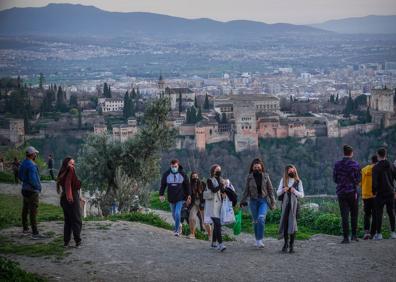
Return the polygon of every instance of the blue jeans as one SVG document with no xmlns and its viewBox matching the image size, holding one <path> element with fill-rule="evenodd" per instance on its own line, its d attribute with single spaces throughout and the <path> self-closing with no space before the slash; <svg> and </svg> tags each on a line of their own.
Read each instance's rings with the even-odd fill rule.
<svg viewBox="0 0 396 282">
<path fill-rule="evenodd" d="M 266 215 L 268 208 L 268 204 L 265 198 L 261 198 L 257 199 L 251 199 L 250 202 L 250 207 L 254 228 L 255 236 L 256 240 L 262 240 L 264 237 L 264 232 Z"/>
<path fill-rule="evenodd" d="M 170 206 L 173 219 L 175 223 L 175 227 L 174 231 L 177 232 L 179 231 L 179 226 L 181 222 L 181 211 L 184 201 L 179 201 L 175 203 L 170 203 Z"/>
</svg>

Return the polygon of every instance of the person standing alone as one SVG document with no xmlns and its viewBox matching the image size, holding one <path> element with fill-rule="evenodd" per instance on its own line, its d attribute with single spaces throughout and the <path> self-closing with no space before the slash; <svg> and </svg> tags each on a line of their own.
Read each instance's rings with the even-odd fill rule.
<svg viewBox="0 0 396 282">
<path fill-rule="evenodd" d="M 53 157 L 51 153 L 48 157 L 48 161 L 47 164 L 51 179 L 54 180 L 55 178 L 54 179 L 53 164 Z"/>
<path fill-rule="evenodd" d="M 29 234 L 28 221 L 27 217 L 30 216 L 30 223 L 32 230 L 32 239 L 39 239 L 44 238 L 39 232 L 37 226 L 37 213 L 39 202 L 39 194 L 42 189 L 41 185 L 39 172 L 37 164 L 36 165 L 35 161 L 39 152 L 33 147 L 31 146 L 26 149 L 26 157 L 20 166 L 19 171 L 19 178 L 22 182 L 22 189 L 23 201 L 22 216 L 23 234 Z"/>
</svg>

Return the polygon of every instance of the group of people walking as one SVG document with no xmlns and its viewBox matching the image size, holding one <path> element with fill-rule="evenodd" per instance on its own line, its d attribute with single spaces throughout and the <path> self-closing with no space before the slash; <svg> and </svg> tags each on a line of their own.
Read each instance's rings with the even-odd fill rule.
<svg viewBox="0 0 396 282">
<path fill-rule="evenodd" d="M 197 172 L 192 172 L 189 180 L 178 160 L 171 160 L 169 169 L 163 174 L 159 194 L 160 200 L 165 201 L 164 195 L 166 188 L 174 222 L 174 236 L 181 236 L 181 215 L 183 204 L 190 208 L 190 232 L 194 238 L 196 222 L 193 217 L 198 216 L 200 221 L 204 222 L 204 227 L 211 241 L 210 247 L 222 252 L 226 249 L 222 237 L 222 221 L 221 216 L 222 202 L 227 199 L 231 201 L 234 207 L 237 203 L 237 195 L 229 179 L 222 178 L 222 168 L 217 163 L 211 166 L 206 183 L 200 180 Z M 263 161 L 257 158 L 252 161 L 248 174 L 244 191 L 239 204 L 241 208 L 249 206 L 252 217 L 255 237 L 254 245 L 259 248 L 264 248 L 265 223 L 267 212 L 276 208 L 275 194 L 282 203 L 282 211 L 279 228 L 279 237 L 284 239 L 283 252 L 294 253 L 294 242 L 297 229 L 298 198 L 304 198 L 304 192 L 302 182 L 298 175 L 296 167 L 292 165 L 285 166 L 284 174 L 275 193 L 269 174 L 266 171 Z"/>
<path fill-rule="evenodd" d="M 396 167 L 387 158 L 386 148 L 380 148 L 372 158 L 370 164 L 361 169 L 358 163 L 353 160 L 353 148 L 346 144 L 343 148 L 344 157 L 335 163 L 333 173 L 342 221 L 343 238 L 342 243 L 359 240 L 357 235 L 359 196 L 358 189 L 361 185 L 364 208 L 364 239 L 382 240 L 382 229 L 383 210 L 385 206 L 390 220 L 391 238 L 396 239 L 395 226 L 395 209 L 396 195 L 394 184 L 396 180 Z M 210 247 L 221 252 L 227 249 L 223 242 L 222 234 L 223 216 L 222 209 L 224 201 L 229 201 L 234 208 L 237 204 L 237 194 L 230 180 L 223 177 L 221 165 L 215 164 L 211 166 L 207 180 L 203 181 L 197 171 L 193 171 L 188 177 L 179 161 L 175 159 L 170 162 L 169 169 L 162 175 L 159 197 L 161 202 L 165 201 L 164 193 L 167 189 L 167 196 L 174 222 L 174 236 L 180 236 L 182 232 L 182 210 L 189 210 L 188 221 L 190 229 L 190 238 L 195 238 L 198 221 L 201 229 L 206 231 L 211 241 Z M 265 225 L 267 212 L 276 208 L 276 200 L 281 201 L 281 216 L 279 224 L 279 238 L 285 240 L 281 251 L 293 253 L 295 237 L 298 230 L 297 221 L 299 210 L 299 199 L 304 197 L 303 183 L 294 164 L 284 167 L 283 175 L 275 192 L 268 173 L 262 160 L 257 158 L 252 161 L 247 175 L 246 182 L 239 205 L 242 208 L 249 206 L 254 230 L 254 243 L 257 248 L 264 248 Z M 80 191 L 81 183 L 76 175 L 74 166 L 75 162 L 71 157 L 65 157 L 56 179 L 57 190 L 60 195 L 60 203 L 64 213 L 64 247 L 69 246 L 72 233 L 77 247 L 81 245 L 81 230 L 82 226 L 80 202 Z M 16 168 L 18 178 L 22 183 L 22 193 L 23 199 L 22 216 L 23 234 L 32 234 L 33 239 L 43 238 L 38 231 L 36 219 L 41 185 L 38 167 L 35 161 L 38 151 L 31 146 L 26 149 L 26 159 Z M 31 232 L 28 225 L 28 215 L 30 218 Z M 50 171 L 53 169 L 51 156 Z M 349 225 L 349 216 L 351 223 L 351 235 Z"/>
<path fill-rule="evenodd" d="M 63 210 L 64 216 L 64 246 L 68 247 L 71 240 L 71 234 L 73 233 L 74 240 L 77 248 L 81 245 L 81 231 L 82 225 L 80 203 L 80 191 L 81 183 L 77 177 L 74 167 L 74 160 L 70 157 L 66 157 L 63 161 L 57 177 L 57 190 L 60 195 L 60 204 Z M 37 214 L 39 203 L 39 195 L 42 189 L 38 167 L 35 161 L 39 152 L 32 145 L 26 149 L 26 157 L 18 168 L 18 177 L 22 183 L 22 194 L 23 198 L 22 217 L 23 234 L 32 234 L 32 239 L 37 239 L 46 238 L 39 231 L 37 225 Z M 29 215 L 31 230 L 29 230 L 28 219 Z"/>
<path fill-rule="evenodd" d="M 383 239 L 382 232 L 383 210 L 385 205 L 389 217 L 391 232 L 391 238 L 396 240 L 395 225 L 395 210 L 396 194 L 394 184 L 396 180 L 396 168 L 387 158 L 387 152 L 385 148 L 378 149 L 377 154 L 372 156 L 370 164 L 361 169 L 358 163 L 353 160 L 353 148 L 348 145 L 343 146 L 344 157 L 335 163 L 333 174 L 334 181 L 337 185 L 337 194 L 342 220 L 343 238 L 342 243 L 348 243 L 351 241 L 359 241 L 357 234 L 359 199 L 359 193 L 358 189 L 361 185 L 364 210 L 364 225 L 365 233 L 363 239 L 372 239 L 379 240 Z M 349 228 L 349 216 L 351 223 L 351 235 Z"/>
</svg>

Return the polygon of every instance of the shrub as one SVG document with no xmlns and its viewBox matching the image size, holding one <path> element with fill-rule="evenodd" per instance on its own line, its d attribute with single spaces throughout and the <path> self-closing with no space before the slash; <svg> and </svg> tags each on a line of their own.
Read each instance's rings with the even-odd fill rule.
<svg viewBox="0 0 396 282">
<path fill-rule="evenodd" d="M 25 271 L 20 268 L 19 263 L 15 262 L 14 262 L 3 257 L 0 257 L 0 273 L 1 281 L 18 281 L 33 282 L 37 282 L 46 281 L 46 280 L 40 277 L 35 274 L 29 273 Z"/>
<path fill-rule="evenodd" d="M 3 183 L 14 183 L 14 175 L 10 173 L 4 172 L 0 172 L 0 182 Z"/>
<path fill-rule="evenodd" d="M 337 215 L 328 213 L 323 213 L 325 214 L 320 214 L 315 220 L 315 229 L 316 229 L 322 233 L 326 234 L 335 235 L 340 235 L 340 219 Z"/>
</svg>

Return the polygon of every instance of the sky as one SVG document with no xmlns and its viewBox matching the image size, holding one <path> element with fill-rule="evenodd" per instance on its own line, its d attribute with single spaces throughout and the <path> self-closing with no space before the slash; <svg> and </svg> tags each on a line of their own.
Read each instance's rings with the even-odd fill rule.
<svg viewBox="0 0 396 282">
<path fill-rule="evenodd" d="M 49 3 L 77 3 L 85 5 L 92 5 L 104 10 L 122 12 L 151 12 L 187 18 L 209 18 L 222 21 L 226 21 L 238 19 L 253 20 L 269 23 L 275 23 L 279 22 L 297 24 L 310 24 L 323 22 L 327 20 L 372 15 L 396 15 L 396 0 L 70 0 L 53 0 L 49 1 L 43 0 L 0 0 L 0 10 L 16 7 L 38 7 L 45 6 Z"/>
</svg>

